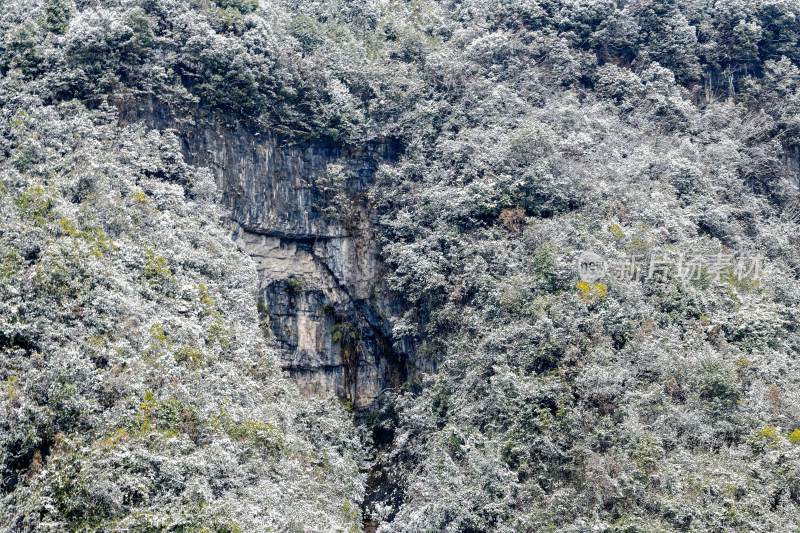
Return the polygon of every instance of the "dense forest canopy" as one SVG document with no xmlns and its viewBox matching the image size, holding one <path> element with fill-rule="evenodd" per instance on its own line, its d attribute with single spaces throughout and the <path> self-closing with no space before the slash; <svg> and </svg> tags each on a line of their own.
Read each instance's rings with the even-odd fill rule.
<svg viewBox="0 0 800 533">
<path fill-rule="evenodd" d="M 390 0 L 1 0 L 0 5 L 0 453 L 0 526 L 11 531 L 360 531 L 364 520 L 386 531 L 791 531 L 800 524 L 800 251 L 800 4 L 795 0 L 520 0 L 480 1 Z M 369 422 L 394 436 L 380 454 L 369 454 L 370 440 L 336 403 L 302 398 L 281 375 L 273 348 L 261 337 L 252 289 L 253 263 L 228 240 L 209 171 L 185 164 L 176 135 L 117 122 L 120 101 L 154 97 L 176 111 L 201 109 L 292 140 L 350 146 L 388 138 L 403 146 L 399 160 L 383 163 L 366 196 L 391 287 L 407 311 L 393 322 L 393 341 L 412 340 L 438 370 L 394 392 Z M 684 280 L 673 269 L 652 278 L 580 280 L 574 261 L 587 251 L 614 263 L 636 256 L 764 258 L 756 278 L 729 269 Z M 388 487 L 364 500 L 366 462 Z"/>
</svg>

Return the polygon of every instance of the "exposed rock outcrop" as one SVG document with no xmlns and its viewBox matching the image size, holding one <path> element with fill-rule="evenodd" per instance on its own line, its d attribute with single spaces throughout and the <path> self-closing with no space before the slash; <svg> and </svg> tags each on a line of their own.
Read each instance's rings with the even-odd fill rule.
<svg viewBox="0 0 800 533">
<path fill-rule="evenodd" d="M 391 339 L 392 317 L 399 313 L 383 281 L 378 251 L 372 233 L 372 223 L 364 195 L 381 161 L 390 161 L 400 153 L 397 143 L 376 141 L 355 149 L 319 141 L 299 143 L 272 133 L 254 132 L 241 123 L 226 123 L 220 116 L 197 111 L 176 113 L 156 100 L 133 99 L 118 102 L 122 122 L 142 121 L 157 129 L 174 129 L 181 139 L 184 156 L 188 164 L 209 168 L 215 176 L 232 219 L 232 236 L 256 261 L 260 277 L 261 312 L 265 330 L 274 337 L 282 352 L 284 367 L 307 395 L 324 395 L 332 392 L 359 408 L 369 408 L 385 389 L 400 386 L 414 370 L 412 345 Z"/>
</svg>

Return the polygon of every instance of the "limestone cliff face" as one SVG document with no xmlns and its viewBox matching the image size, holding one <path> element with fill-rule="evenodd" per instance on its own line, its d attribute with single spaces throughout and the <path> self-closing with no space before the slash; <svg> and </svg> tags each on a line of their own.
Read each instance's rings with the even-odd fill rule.
<svg viewBox="0 0 800 533">
<path fill-rule="evenodd" d="M 282 349 L 284 367 L 307 395 L 335 394 L 364 409 L 372 405 L 384 389 L 400 386 L 414 370 L 412 346 L 394 341 L 391 337 L 392 317 L 399 313 L 383 282 L 382 269 L 364 193 L 371 183 L 378 164 L 396 157 L 400 148 L 389 142 L 376 142 L 353 150 L 322 142 L 298 143 L 274 134 L 251 131 L 239 123 L 227 123 L 219 116 L 195 111 L 176 113 L 153 100 L 119 101 L 122 122 L 142 121 L 156 129 L 174 129 L 181 139 L 186 162 L 212 170 L 231 216 L 233 237 L 255 260 L 260 277 L 260 306 L 264 327 Z"/>
</svg>

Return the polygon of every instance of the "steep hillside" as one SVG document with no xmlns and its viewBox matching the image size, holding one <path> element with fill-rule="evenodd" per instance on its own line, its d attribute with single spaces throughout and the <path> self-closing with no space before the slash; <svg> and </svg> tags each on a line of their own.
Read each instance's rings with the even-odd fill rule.
<svg viewBox="0 0 800 533">
<path fill-rule="evenodd" d="M 543 0 L 521 1 L 40 0 L 6 2 L 0 16 L 1 274 L 0 377 L 6 385 L 0 417 L 1 523 L 11 531 L 229 530 L 256 531 L 791 531 L 800 524 L 800 288 L 800 6 L 794 0 Z"/>
<path fill-rule="evenodd" d="M 293 385 L 282 377 L 276 352 L 264 344 L 256 309 L 254 262 L 238 250 L 221 225 L 215 185 L 209 173 L 184 164 L 176 137 L 138 128 L 118 128 L 116 114 L 108 110 L 88 111 L 78 102 L 44 106 L 37 98 L 23 94 L 11 97 L 4 108 L 2 190 L 0 363 L 3 385 L 0 413 L 0 467 L 3 471 L 0 522 L 4 531 L 123 531 L 165 530 L 196 531 L 204 527 L 217 531 L 347 530 L 358 526 L 363 483 L 358 471 L 360 441 L 338 406 L 301 398 Z"/>
</svg>

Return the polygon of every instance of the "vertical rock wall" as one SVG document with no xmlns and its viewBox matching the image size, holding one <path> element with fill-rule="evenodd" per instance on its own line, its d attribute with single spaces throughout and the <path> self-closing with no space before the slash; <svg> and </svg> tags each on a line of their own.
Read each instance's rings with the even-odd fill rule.
<svg viewBox="0 0 800 533">
<path fill-rule="evenodd" d="M 214 173 L 231 217 L 233 238 L 254 258 L 260 275 L 260 309 L 265 330 L 274 337 L 282 352 L 284 367 L 307 395 L 337 394 L 359 408 L 369 408 L 386 388 L 399 387 L 413 370 L 411 349 L 391 342 L 391 318 L 399 312 L 385 287 L 364 193 L 372 181 L 377 165 L 397 157 L 398 147 L 386 141 L 352 149 L 321 142 L 298 143 L 274 134 L 252 131 L 238 123 L 227 123 L 222 116 L 197 111 L 179 114 L 151 99 L 118 102 L 122 122 L 141 121 L 156 129 L 174 129 L 181 139 L 185 160 L 191 165 L 207 167 Z M 340 180 L 335 187 L 325 187 L 334 168 Z M 331 190 L 344 191 L 332 199 Z"/>
</svg>

